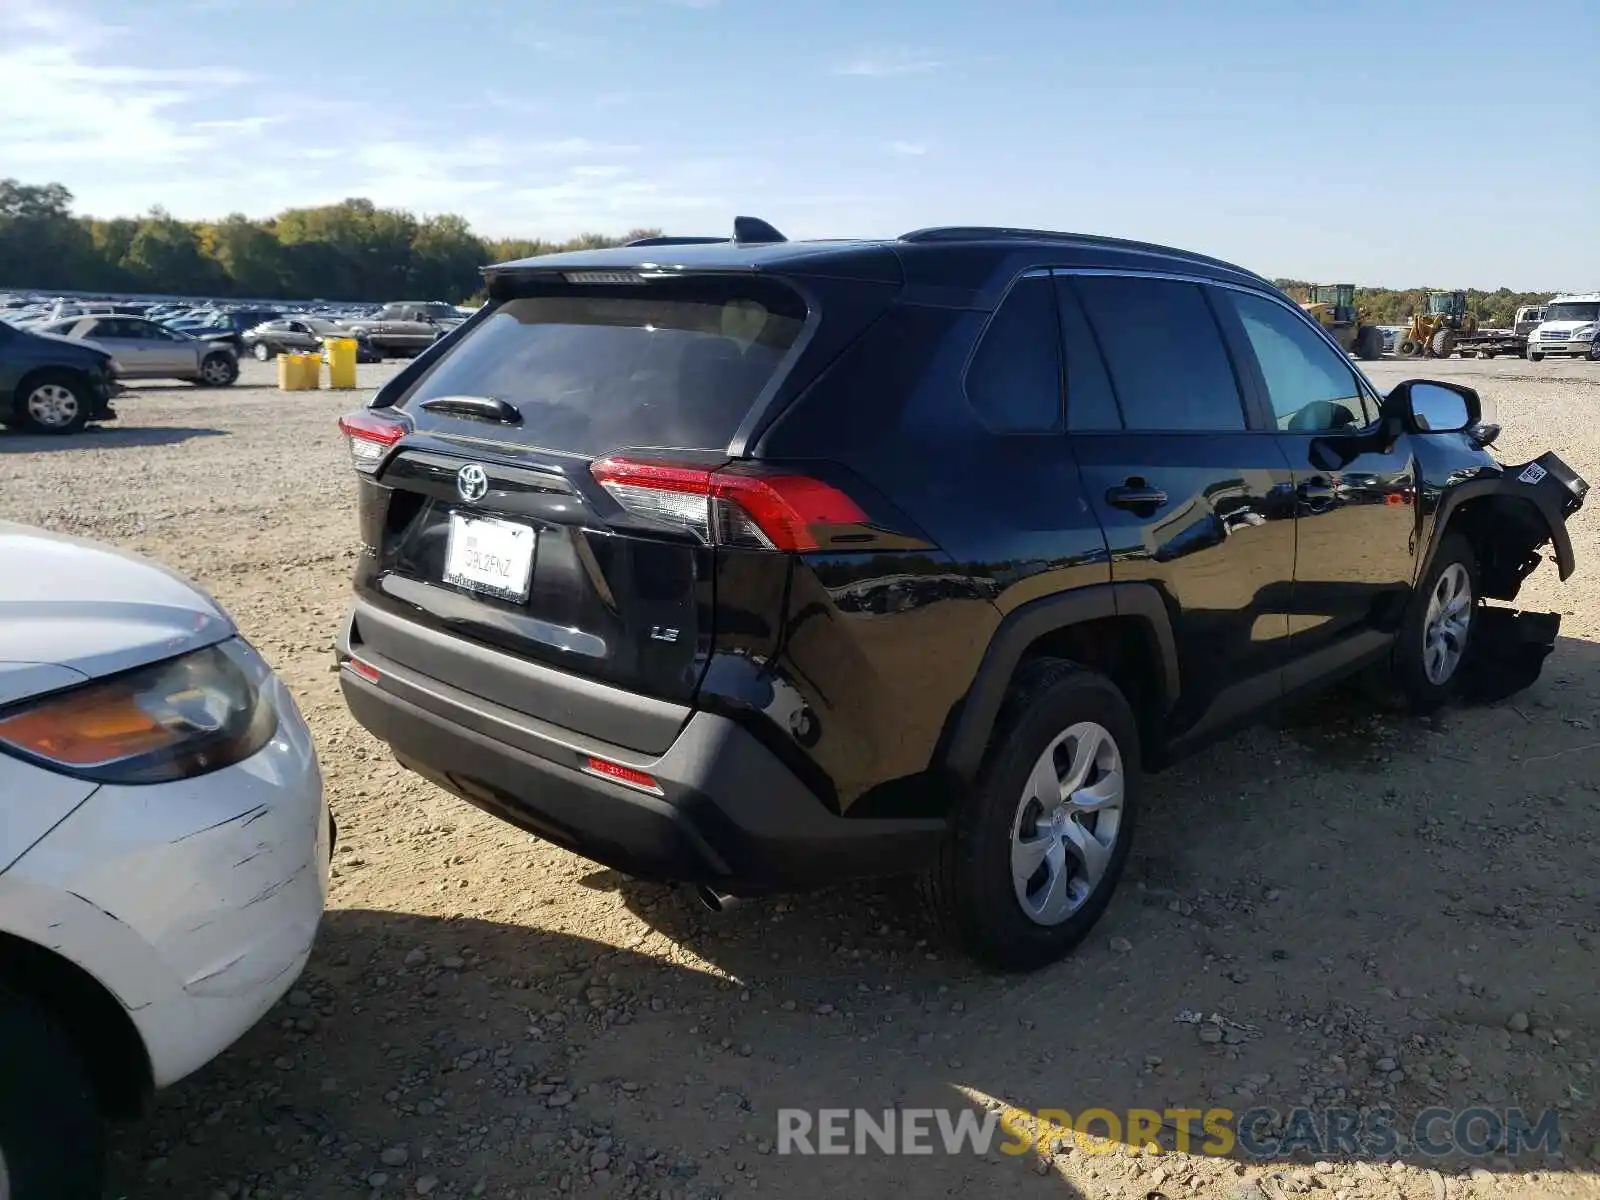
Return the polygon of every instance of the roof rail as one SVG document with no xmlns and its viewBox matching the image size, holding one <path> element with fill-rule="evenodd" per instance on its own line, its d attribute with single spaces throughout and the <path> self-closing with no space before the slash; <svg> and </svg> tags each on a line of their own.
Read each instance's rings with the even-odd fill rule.
<svg viewBox="0 0 1600 1200">
<path fill-rule="evenodd" d="M 636 239 L 625 244 L 630 247 L 666 245 L 709 244 L 727 242 L 727 238 L 712 236 L 655 236 Z"/>
<path fill-rule="evenodd" d="M 913 243 L 975 241 L 1005 239 L 1086 244 L 1121 250 L 1133 253 L 1170 258 L 1181 261 L 1206 263 L 1252 279 L 1263 280 L 1262 276 L 1237 265 L 1215 257 L 1159 244 L 1099 235 L 1010 227 L 951 226 L 920 229 L 903 235 L 899 240 Z"/>
<path fill-rule="evenodd" d="M 1081 236 L 1064 232 L 1012 227 L 964 226 L 947 226 L 918 229 L 901 235 L 899 240 L 911 242 L 961 241 L 1001 238 L 1012 238 L 1022 240 L 1059 240 L 1076 239 Z"/>
<path fill-rule="evenodd" d="M 759 244 L 782 243 L 789 240 L 770 224 L 758 218 L 743 216 L 736 216 L 734 224 L 734 242 L 741 244 Z"/>
</svg>

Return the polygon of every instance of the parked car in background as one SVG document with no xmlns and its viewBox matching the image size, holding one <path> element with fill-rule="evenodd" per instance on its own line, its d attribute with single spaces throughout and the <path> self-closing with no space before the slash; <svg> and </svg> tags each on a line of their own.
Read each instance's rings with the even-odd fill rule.
<svg viewBox="0 0 1600 1200">
<path fill-rule="evenodd" d="M 1482 604 L 1513 599 L 1549 544 L 1563 581 L 1575 570 L 1568 522 L 1587 487 L 1554 453 L 1518 465 L 1497 462 L 1475 391 L 1416 379 L 1380 395 L 1327 330 L 1263 277 L 1205 256 L 1107 238 L 1010 229 L 930 228 L 885 241 L 795 242 L 746 217 L 731 240 L 692 239 L 532 258 L 488 268 L 489 311 L 423 369 L 400 372 L 342 422 L 361 494 L 353 608 L 336 642 L 341 687 L 354 716 L 409 768 L 502 819 L 632 876 L 697 883 L 707 904 L 862 875 L 922 872 L 937 920 L 974 956 L 1004 969 L 1036 968 L 1067 953 L 1106 910 L 1138 824 L 1142 776 L 1296 696 L 1371 667 L 1419 710 L 1440 706 L 1482 660 L 1526 685 L 1553 647 L 1561 616 Z"/>
<path fill-rule="evenodd" d="M 438 310 L 449 310 L 448 318 L 429 315 L 423 311 L 432 306 L 413 302 L 398 302 L 384 306 L 375 316 L 351 319 L 347 323 L 351 330 L 381 353 L 391 357 L 410 357 L 419 354 L 462 322 L 461 316 L 449 305 L 438 305 Z M 406 313 L 413 315 L 387 315 Z"/>
<path fill-rule="evenodd" d="M 456 306 L 444 302 L 400 301 L 386 303 L 375 315 L 375 319 L 389 321 L 435 322 L 450 328 L 464 321 L 464 316 Z"/>
<path fill-rule="evenodd" d="M 86 423 L 116 418 L 109 402 L 118 389 L 110 353 L 89 344 L 49 336 L 0 321 L 0 424 L 36 433 L 67 434 L 82 429 Z"/>
<path fill-rule="evenodd" d="M 249 330 L 265 322 L 280 318 L 282 310 L 257 308 L 230 310 L 216 313 L 213 317 L 200 323 L 181 326 L 182 331 L 194 337 L 204 340 L 224 342 L 232 346 L 236 353 L 244 353 L 243 335 Z M 175 323 L 168 323 L 169 328 L 175 327 Z"/>
<path fill-rule="evenodd" d="M 0 1195 L 11 1200 L 101 1200 L 107 1116 L 134 1116 L 152 1089 L 168 1086 L 208 1062 L 256 1023 L 293 984 L 307 960 L 324 908 L 334 834 L 311 739 L 291 696 L 214 600 L 156 563 L 94 544 L 0 521 L 0 926 Z"/>
<path fill-rule="evenodd" d="M 245 351 L 261 362 L 269 361 L 281 353 L 300 353 L 321 352 L 325 339 L 349 337 L 358 341 L 358 362 L 382 362 L 382 355 L 367 342 L 341 323 L 323 318 L 298 316 L 286 316 L 264 322 L 246 331 L 241 337 Z"/>
<path fill-rule="evenodd" d="M 50 323 L 40 329 L 57 337 L 92 343 L 110 353 L 118 376 L 125 379 L 176 378 L 207 386 L 233 385 L 238 375 L 237 354 L 231 345 L 202 339 L 143 318 L 124 316 L 88 316 Z"/>
</svg>

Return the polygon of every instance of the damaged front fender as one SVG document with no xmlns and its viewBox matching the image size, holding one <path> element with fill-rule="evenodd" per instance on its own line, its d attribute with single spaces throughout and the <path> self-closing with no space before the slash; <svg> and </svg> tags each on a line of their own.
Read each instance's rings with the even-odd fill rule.
<svg viewBox="0 0 1600 1200">
<path fill-rule="evenodd" d="M 1434 519 L 1427 560 L 1418 565 L 1424 576 L 1445 532 L 1463 534 L 1473 545 L 1480 569 L 1480 588 L 1486 599 L 1514 600 L 1523 582 L 1541 561 L 1541 549 L 1548 543 L 1563 582 L 1575 571 L 1575 561 L 1566 521 L 1582 507 L 1589 485 L 1551 451 L 1529 462 L 1501 468 L 1447 488 Z"/>
</svg>

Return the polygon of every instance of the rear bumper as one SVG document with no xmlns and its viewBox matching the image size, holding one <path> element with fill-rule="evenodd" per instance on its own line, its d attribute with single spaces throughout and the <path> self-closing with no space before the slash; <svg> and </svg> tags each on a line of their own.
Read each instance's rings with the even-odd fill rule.
<svg viewBox="0 0 1600 1200">
<path fill-rule="evenodd" d="M 356 721 L 391 746 L 401 764 L 499 818 L 602 864 L 642 878 L 701 883 L 735 895 L 808 888 L 842 879 L 911 872 L 931 863 L 946 829 L 943 820 L 857 819 L 835 815 L 751 734 L 731 719 L 704 712 L 692 713 L 671 745 L 660 755 L 643 755 L 534 720 L 416 673 L 360 647 L 360 660 L 379 674 L 376 682 L 352 670 L 347 625 L 339 646 L 341 687 Z M 590 756 L 646 773 L 659 784 L 659 796 L 584 772 Z"/>
</svg>

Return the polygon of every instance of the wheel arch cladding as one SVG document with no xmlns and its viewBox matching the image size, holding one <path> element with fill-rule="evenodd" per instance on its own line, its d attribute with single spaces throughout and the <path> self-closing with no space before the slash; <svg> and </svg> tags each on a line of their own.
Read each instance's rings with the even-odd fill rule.
<svg viewBox="0 0 1600 1200">
<path fill-rule="evenodd" d="M 144 1044 L 127 1011 L 111 993 L 81 967 L 47 949 L 0 930 L 0 988 L 35 1002 L 56 1021 L 79 1051 L 92 1078 L 103 1109 L 111 1116 L 130 1117 L 138 1115 L 153 1089 L 153 1075 Z"/>
<path fill-rule="evenodd" d="M 1453 534 L 1464 536 L 1472 547 L 1480 568 L 1480 589 L 1486 598 L 1508 601 L 1516 597 L 1522 583 L 1541 561 L 1539 549 L 1546 541 L 1552 543 L 1561 580 L 1565 580 L 1574 569 L 1572 548 L 1564 520 L 1545 511 L 1529 492 L 1513 492 L 1499 479 L 1479 488 L 1464 489 L 1449 498 L 1437 521 L 1425 561 L 1419 564 L 1418 580 L 1423 578 L 1435 559 L 1442 541 Z"/>
<path fill-rule="evenodd" d="M 1106 675 L 1123 690 L 1141 721 L 1141 733 L 1146 733 L 1175 702 L 1180 686 L 1177 653 L 1166 606 L 1156 589 L 1146 584 L 1112 582 L 1030 601 L 1005 616 L 986 651 L 972 685 L 952 721 L 942 746 L 942 761 L 959 777 L 968 781 L 976 776 L 1005 698 L 1019 669 L 1027 660 L 1041 656 L 1069 659 Z"/>
</svg>

